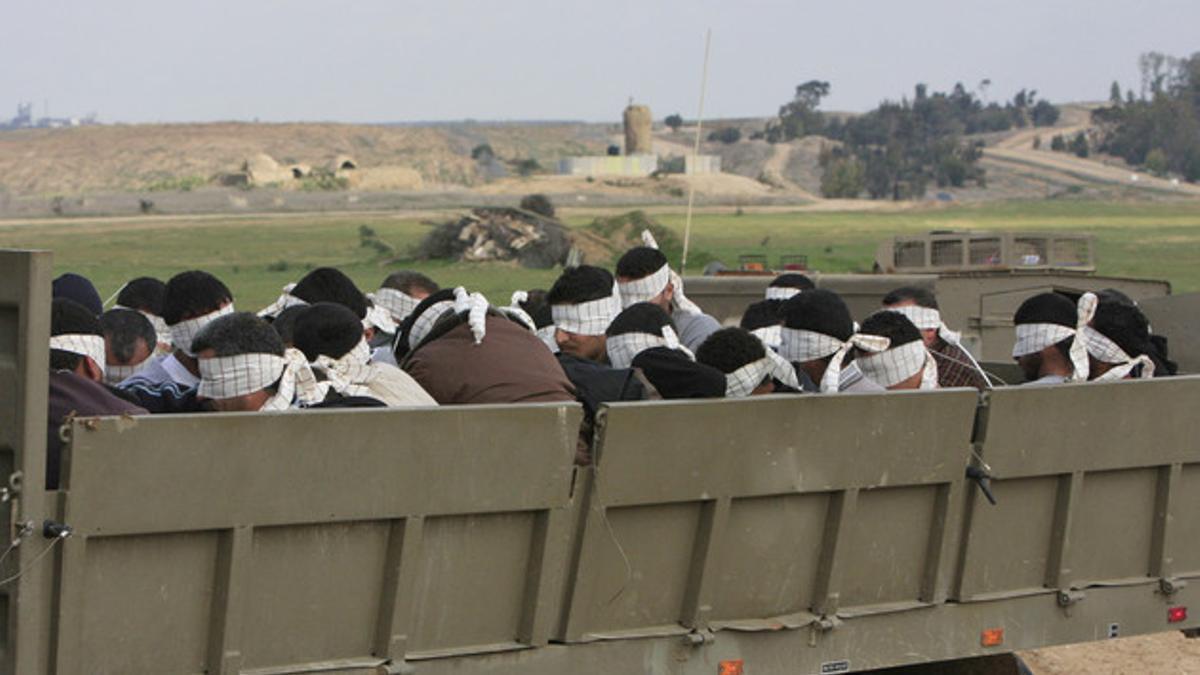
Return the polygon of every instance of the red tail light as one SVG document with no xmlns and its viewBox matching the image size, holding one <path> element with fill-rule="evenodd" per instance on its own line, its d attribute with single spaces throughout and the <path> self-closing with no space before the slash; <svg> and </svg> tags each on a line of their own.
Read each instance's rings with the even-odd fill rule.
<svg viewBox="0 0 1200 675">
<path fill-rule="evenodd" d="M 1187 606 L 1178 606 L 1176 607 L 1172 607 L 1168 609 L 1168 623 L 1179 623 L 1187 620 L 1188 616 Z"/>
</svg>

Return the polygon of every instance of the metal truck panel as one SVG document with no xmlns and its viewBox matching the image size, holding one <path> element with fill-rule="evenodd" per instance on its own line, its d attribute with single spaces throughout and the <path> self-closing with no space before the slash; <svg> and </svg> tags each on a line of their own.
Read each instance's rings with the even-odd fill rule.
<svg viewBox="0 0 1200 675">
<path fill-rule="evenodd" d="M 1169 357 L 1178 363 L 1181 372 L 1200 373 L 1200 333 L 1196 329 L 1197 317 L 1200 317 L 1200 293 L 1183 294 L 1139 299 L 1139 306 L 1147 316 L 1155 334 L 1163 335 L 1169 338 Z"/>
</svg>

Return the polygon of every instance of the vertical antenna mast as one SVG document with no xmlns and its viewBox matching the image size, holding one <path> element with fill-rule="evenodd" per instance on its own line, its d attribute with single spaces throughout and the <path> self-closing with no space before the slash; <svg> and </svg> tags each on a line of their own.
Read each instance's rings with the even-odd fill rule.
<svg viewBox="0 0 1200 675">
<path fill-rule="evenodd" d="M 694 202 L 695 184 L 695 171 L 697 170 L 702 128 L 711 39 L 711 29 L 707 29 L 706 33 L 705 46 L 695 138 L 692 157 L 692 165 L 693 173 L 689 181 L 688 200 L 685 221 L 685 228 L 682 257 L 680 268 L 680 276 L 685 275 L 690 242 L 690 232 Z"/>
</svg>

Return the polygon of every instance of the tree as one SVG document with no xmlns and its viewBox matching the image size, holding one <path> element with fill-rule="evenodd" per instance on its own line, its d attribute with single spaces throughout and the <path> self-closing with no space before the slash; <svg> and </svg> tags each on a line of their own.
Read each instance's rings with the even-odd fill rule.
<svg viewBox="0 0 1200 675">
<path fill-rule="evenodd" d="M 489 143 L 481 143 L 473 148 L 471 152 L 471 158 L 477 161 L 487 162 L 495 158 L 495 154 Z"/>
<path fill-rule="evenodd" d="M 821 178 L 820 189 L 823 197 L 833 199 L 849 199 L 858 198 L 865 186 L 865 167 L 861 161 L 853 157 L 843 157 L 828 160 Z"/>
<path fill-rule="evenodd" d="M 1148 153 L 1144 165 L 1146 170 L 1159 177 L 1163 177 L 1167 175 L 1169 167 L 1166 153 L 1160 148 L 1155 148 Z"/>
<path fill-rule="evenodd" d="M 555 208 L 552 202 L 546 195 L 540 194 L 532 194 L 524 197 L 520 202 L 520 208 L 524 210 L 539 214 L 549 218 L 554 218 L 555 214 Z"/>
<path fill-rule="evenodd" d="M 1057 134 L 1052 137 L 1050 146 L 1052 151 L 1060 152 L 1066 150 L 1066 142 L 1064 136 L 1060 134 Z"/>
<path fill-rule="evenodd" d="M 1118 82 L 1114 80 L 1111 85 L 1109 99 L 1110 104 L 1114 106 L 1120 106 L 1122 102 L 1122 94 L 1120 86 Z"/>
<path fill-rule="evenodd" d="M 1030 119 L 1035 127 L 1040 127 L 1053 126 L 1058 120 L 1061 114 L 1059 108 L 1045 100 L 1039 100 L 1033 107 L 1030 112 Z"/>
<path fill-rule="evenodd" d="M 741 137 L 741 133 L 739 129 L 735 127 L 725 127 L 711 132 L 708 137 L 708 141 L 718 141 L 727 144 L 732 144 L 738 142 Z"/>
<path fill-rule="evenodd" d="M 664 120 L 665 125 L 670 128 L 672 132 L 676 132 L 684 125 L 684 121 L 680 114 L 676 113 L 677 114 L 668 115 Z"/>
<path fill-rule="evenodd" d="M 821 100 L 830 93 L 830 83 L 825 81 L 811 80 L 797 86 L 793 99 L 780 108 L 778 120 L 767 126 L 766 137 L 769 142 L 784 142 L 801 137 L 820 133 L 824 124 L 824 115 L 817 110 Z"/>
<path fill-rule="evenodd" d="M 1070 143 L 1069 148 L 1075 155 L 1081 158 L 1085 158 L 1089 156 L 1089 146 L 1087 138 L 1083 131 L 1077 133 Z"/>
<path fill-rule="evenodd" d="M 527 177 L 539 172 L 543 169 L 537 159 L 529 158 L 518 160 L 513 163 L 514 168 L 520 176 Z"/>
</svg>

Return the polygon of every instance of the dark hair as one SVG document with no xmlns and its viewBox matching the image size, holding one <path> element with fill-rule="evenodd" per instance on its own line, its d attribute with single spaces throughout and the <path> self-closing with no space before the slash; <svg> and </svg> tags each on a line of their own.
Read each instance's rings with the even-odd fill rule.
<svg viewBox="0 0 1200 675">
<path fill-rule="evenodd" d="M 296 348 L 302 351 L 310 362 L 322 355 L 337 359 L 351 351 L 363 338 L 363 329 L 360 321 L 349 308 L 339 304 L 322 302 L 304 308 L 294 321 L 293 343 Z"/>
<path fill-rule="evenodd" d="M 1013 321 L 1015 325 L 1034 323 L 1052 323 L 1072 328 L 1076 328 L 1078 312 L 1076 303 L 1064 295 L 1056 292 L 1045 292 L 1027 298 L 1019 307 L 1015 313 Z"/>
<path fill-rule="evenodd" d="M 52 298 L 62 298 L 72 300 L 89 311 L 94 317 L 103 312 L 103 302 L 91 281 L 81 275 L 73 273 L 64 273 L 52 281 Z"/>
<path fill-rule="evenodd" d="M 616 276 L 631 279 L 640 279 L 648 276 L 656 272 L 668 262 L 666 257 L 660 250 L 644 246 L 638 246 L 624 253 L 618 261 L 616 267 Z"/>
<path fill-rule="evenodd" d="M 547 294 L 546 300 L 549 305 L 568 304 L 578 304 L 607 297 L 612 294 L 614 280 L 612 274 L 606 270 L 595 266 L 583 265 L 566 269 L 555 282 Z"/>
<path fill-rule="evenodd" d="M 396 362 L 400 363 L 405 355 L 410 351 L 408 338 L 417 319 L 433 305 L 445 301 L 453 301 L 455 297 L 453 289 L 442 289 L 428 296 L 421 301 L 399 326 L 393 346 L 393 351 Z"/>
<path fill-rule="evenodd" d="M 780 310 L 784 304 L 784 300 L 761 300 L 748 306 L 741 317 L 740 327 L 748 331 L 782 324 L 782 318 L 780 314 Z"/>
<path fill-rule="evenodd" d="M 784 327 L 807 330 L 830 336 L 845 341 L 854 333 L 854 323 L 846 304 L 835 292 L 825 289 L 814 289 L 796 295 L 785 301 L 780 308 Z"/>
<path fill-rule="evenodd" d="M 233 300 L 232 292 L 218 279 L 205 271 L 193 270 L 174 275 L 166 284 L 162 308 L 162 319 L 170 326 L 185 320 L 205 315 L 218 310 L 223 305 Z"/>
<path fill-rule="evenodd" d="M 889 349 L 896 348 L 915 341 L 922 341 L 922 336 L 919 329 L 905 315 L 894 311 L 884 310 L 875 313 L 866 318 L 859 329 L 859 333 L 887 337 L 890 341 Z"/>
<path fill-rule="evenodd" d="M 270 321 L 271 326 L 278 334 L 285 345 L 294 344 L 294 328 L 296 320 L 300 313 L 307 309 L 309 305 L 294 305 L 284 309 Z"/>
<path fill-rule="evenodd" d="M 647 333 L 662 336 L 662 326 L 674 326 L 670 317 L 660 306 L 646 302 L 640 302 L 632 305 L 621 312 L 615 317 L 606 330 L 606 335 L 610 337 L 630 333 Z"/>
<path fill-rule="evenodd" d="M 1109 296 L 1103 298 L 1098 305 L 1091 326 L 1116 344 L 1132 358 L 1146 353 L 1155 363 L 1155 376 L 1167 376 L 1175 374 L 1178 365 L 1168 359 L 1149 331 L 1149 321 L 1138 307 L 1118 299 L 1113 299 Z"/>
<path fill-rule="evenodd" d="M 138 311 L 118 308 L 109 310 L 100 316 L 99 320 L 107 345 L 119 364 L 127 364 L 134 358 L 139 338 L 152 353 L 157 344 L 157 335 L 152 323 Z"/>
<path fill-rule="evenodd" d="M 765 348 L 758 338 L 743 328 L 727 327 L 716 331 L 708 336 L 696 351 L 696 361 L 714 367 L 726 374 L 733 372 L 745 365 L 760 360 L 766 356 Z"/>
<path fill-rule="evenodd" d="M 892 306 L 907 301 L 911 301 L 920 307 L 935 309 L 939 308 L 936 297 L 932 291 L 922 288 L 910 286 L 905 286 L 893 290 L 886 294 L 882 300 L 882 305 L 887 306 Z"/>
<path fill-rule="evenodd" d="M 549 326 L 553 324 L 552 312 L 547 301 L 547 292 L 542 289 L 530 289 L 527 293 L 527 297 L 526 301 L 518 303 L 521 308 L 534 320 L 535 327 L 540 329 Z"/>
<path fill-rule="evenodd" d="M 803 274 L 797 273 L 786 273 L 778 276 L 769 283 L 768 287 L 787 288 L 795 288 L 804 291 L 810 290 L 815 288 L 815 284 L 810 278 Z"/>
<path fill-rule="evenodd" d="M 120 306 L 143 311 L 158 316 L 162 315 L 166 284 L 158 279 L 150 277 L 139 277 L 130 281 L 122 288 L 117 297 L 116 302 Z"/>
<path fill-rule="evenodd" d="M 427 276 L 419 272 L 408 270 L 402 270 L 389 274 L 382 283 L 381 287 L 394 289 L 410 295 L 415 290 L 420 290 L 428 294 L 436 293 L 440 288 L 437 283 Z"/>
<path fill-rule="evenodd" d="M 290 294 L 311 304 L 322 302 L 330 302 L 347 306 L 360 320 L 366 316 L 368 305 L 367 298 L 351 279 L 341 271 L 330 267 L 319 267 L 307 273 L 290 292 Z"/>
<path fill-rule="evenodd" d="M 198 353 L 205 350 L 212 349 L 217 357 L 259 353 L 274 354 L 280 356 L 284 355 L 284 346 L 279 336 L 269 323 L 252 313 L 246 312 L 235 312 L 215 319 L 204 326 L 194 338 L 191 347 L 192 353 Z"/>
<path fill-rule="evenodd" d="M 51 303 L 50 328 L 50 336 L 67 335 L 92 335 L 103 336 L 103 332 L 98 318 L 87 307 L 67 298 L 54 298 Z M 49 349 L 51 370 L 76 370 L 84 357 L 76 353 L 55 349 Z M 96 364 L 102 367 L 105 364 Z"/>
</svg>

